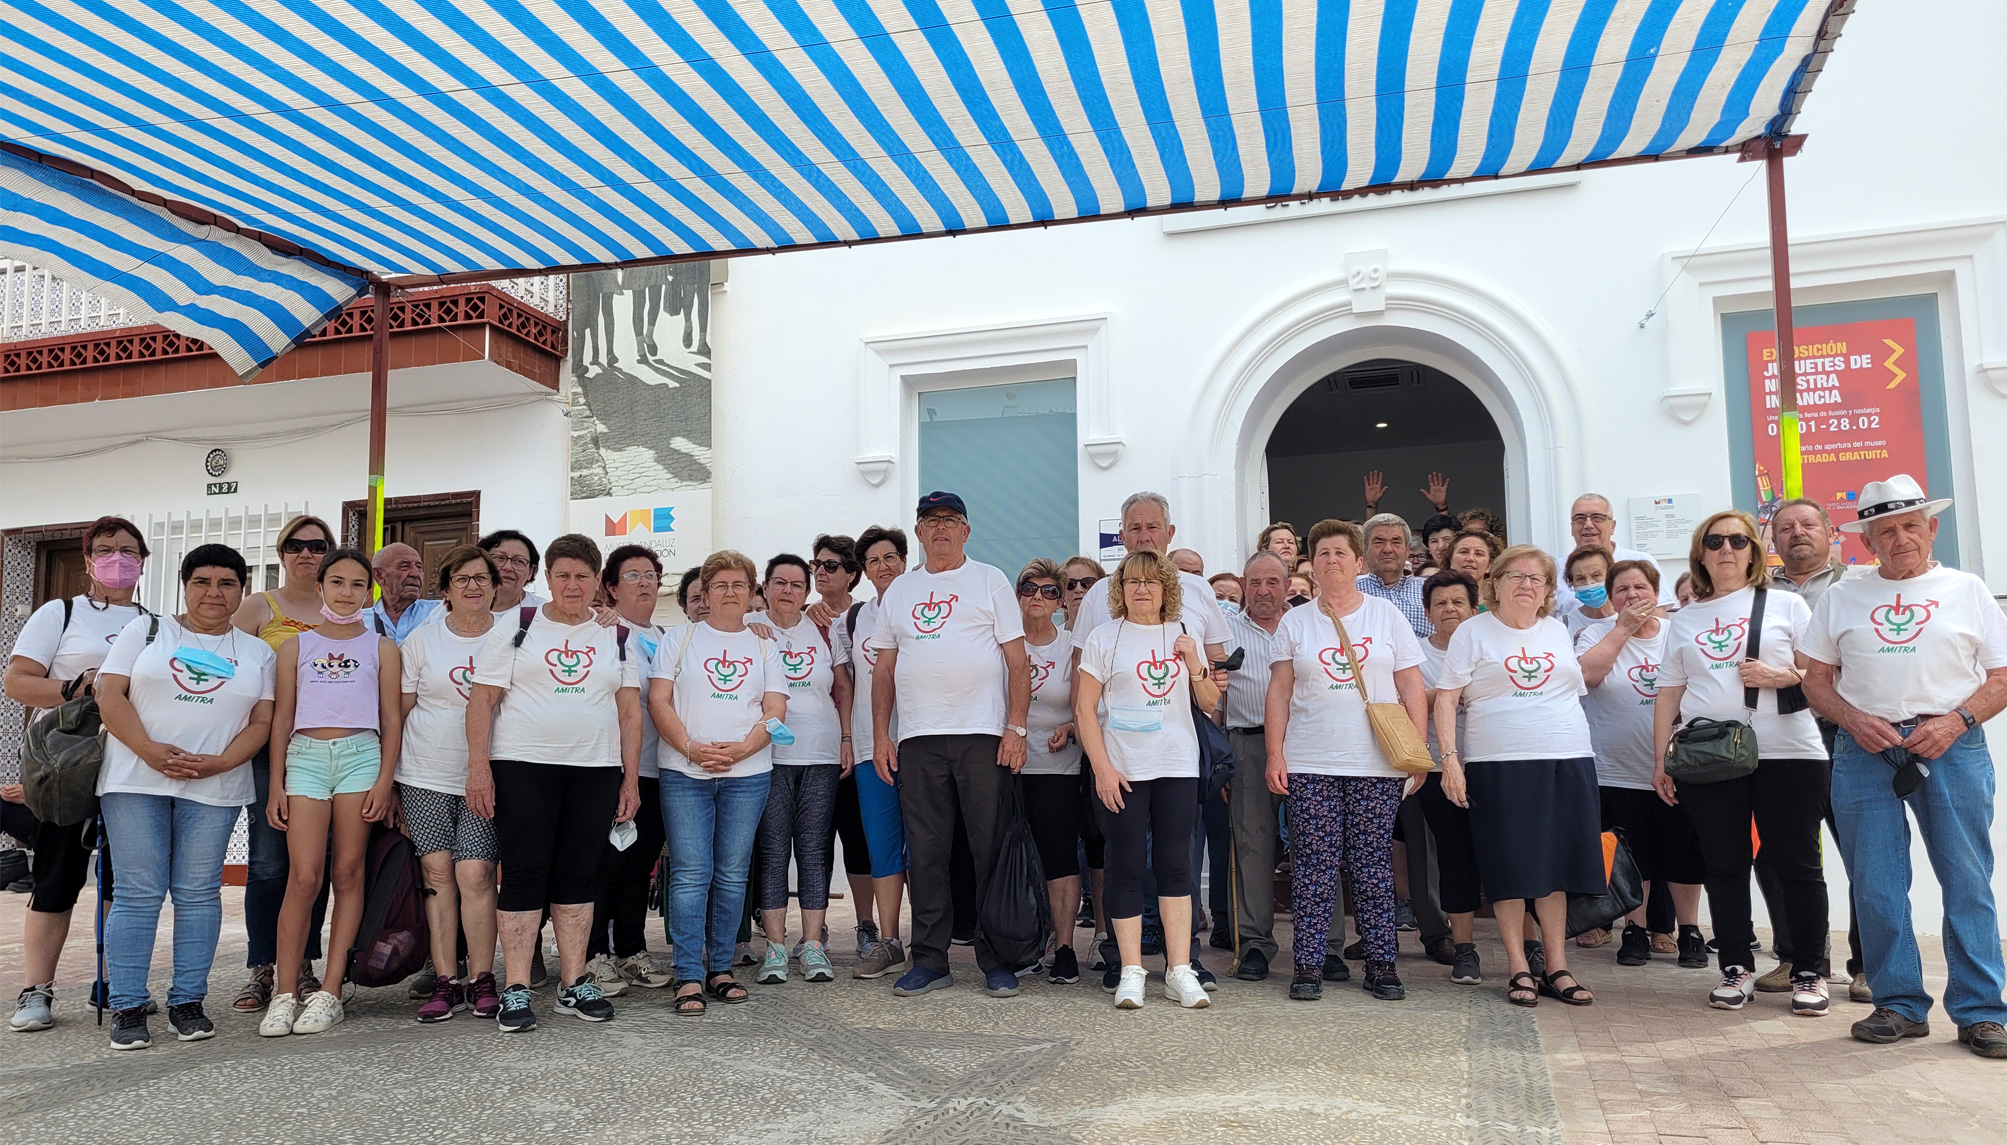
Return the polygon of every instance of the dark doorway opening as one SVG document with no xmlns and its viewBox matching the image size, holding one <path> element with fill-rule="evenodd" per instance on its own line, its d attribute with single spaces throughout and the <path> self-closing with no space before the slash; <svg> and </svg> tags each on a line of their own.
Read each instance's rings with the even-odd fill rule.
<svg viewBox="0 0 2007 1145">
<path fill-rule="evenodd" d="M 1270 435 L 1266 450 L 1270 518 L 1291 522 L 1301 531 L 1327 516 L 1363 521 L 1365 475 L 1377 469 L 1386 485 L 1378 510 L 1399 514 L 1416 530 L 1435 512 L 1423 492 L 1430 472 L 1441 472 L 1448 480 L 1451 512 L 1483 506 L 1505 514 L 1504 444 L 1497 424 L 1474 392 L 1449 374 L 1426 365 L 1397 359 L 1378 359 L 1351 365 L 1319 380 L 1291 403 Z"/>
<path fill-rule="evenodd" d="M 472 543 L 478 536 L 480 497 L 478 490 L 385 499 L 383 544 L 402 542 L 418 550 L 424 565 L 424 597 L 437 598 L 436 577 L 440 563 L 454 547 Z M 366 524 L 366 502 L 360 500 L 344 501 L 342 528 L 344 544 L 360 547 Z"/>
</svg>

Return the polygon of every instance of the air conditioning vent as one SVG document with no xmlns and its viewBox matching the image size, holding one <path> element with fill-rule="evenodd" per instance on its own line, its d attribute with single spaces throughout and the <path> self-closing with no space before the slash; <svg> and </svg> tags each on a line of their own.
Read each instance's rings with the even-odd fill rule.
<svg viewBox="0 0 2007 1145">
<path fill-rule="evenodd" d="M 1330 380 L 1331 388 L 1337 391 L 1341 380 L 1345 389 L 1356 393 L 1400 388 L 1402 374 L 1397 370 L 1375 370 L 1334 375 Z"/>
</svg>

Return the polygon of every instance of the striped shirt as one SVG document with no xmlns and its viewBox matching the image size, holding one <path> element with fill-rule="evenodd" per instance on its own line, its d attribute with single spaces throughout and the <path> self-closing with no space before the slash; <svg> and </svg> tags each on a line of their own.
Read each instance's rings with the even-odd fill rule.
<svg viewBox="0 0 2007 1145">
<path fill-rule="evenodd" d="M 1272 634 L 1243 613 L 1228 615 L 1227 622 L 1230 637 L 1225 651 L 1230 656 L 1235 648 L 1245 649 L 1244 662 L 1240 668 L 1230 673 L 1225 698 L 1225 725 L 1230 728 L 1256 728 L 1265 724 L 1265 706 L 1271 672 Z"/>
<path fill-rule="evenodd" d="M 1368 573 L 1357 576 L 1356 585 L 1360 592 L 1385 600 L 1394 605 L 1407 621 L 1418 639 L 1426 639 L 1434 633 L 1434 626 L 1427 620 L 1422 591 L 1424 579 L 1405 572 L 1394 586 L 1387 586 L 1378 575 Z"/>
</svg>

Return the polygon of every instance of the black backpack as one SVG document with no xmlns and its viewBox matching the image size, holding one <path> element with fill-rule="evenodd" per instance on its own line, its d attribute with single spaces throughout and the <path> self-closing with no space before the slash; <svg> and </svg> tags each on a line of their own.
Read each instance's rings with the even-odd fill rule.
<svg viewBox="0 0 2007 1145">
<path fill-rule="evenodd" d="M 362 987 L 381 987 L 399 984 L 420 970 L 430 954 L 426 898 L 436 892 L 424 885 L 419 859 L 408 836 L 377 823 L 373 827 L 365 864 L 365 906 L 354 944 L 350 949 L 347 979 Z"/>
<path fill-rule="evenodd" d="M 1047 883 L 1032 832 L 1023 810 L 1021 789 L 1012 800 L 1012 814 L 977 920 L 977 939 L 988 946 L 1003 967 L 1014 970 L 1040 962 L 1052 930 Z"/>
</svg>

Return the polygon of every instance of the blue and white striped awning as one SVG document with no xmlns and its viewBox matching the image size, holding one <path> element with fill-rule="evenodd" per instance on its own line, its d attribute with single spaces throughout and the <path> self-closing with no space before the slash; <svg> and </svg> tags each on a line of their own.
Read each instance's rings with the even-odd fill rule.
<svg viewBox="0 0 2007 1145">
<path fill-rule="evenodd" d="M 159 0 L 0 0 L 0 144 L 63 159 L 387 280 L 540 269 L 941 234 L 1730 150 L 1787 130 L 1855 0 L 778 0 Z"/>
</svg>

